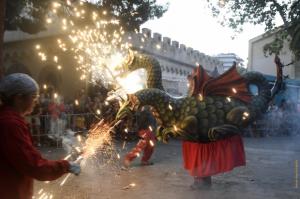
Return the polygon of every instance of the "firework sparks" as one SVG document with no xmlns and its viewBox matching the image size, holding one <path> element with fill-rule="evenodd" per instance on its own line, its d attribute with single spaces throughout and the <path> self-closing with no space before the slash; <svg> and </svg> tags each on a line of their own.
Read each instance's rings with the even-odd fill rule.
<svg viewBox="0 0 300 199">
<path fill-rule="evenodd" d="M 60 184 L 60 186 L 63 186 L 67 180 L 71 175 L 70 173 L 68 174 L 67 175 L 62 181 Z"/>
<path fill-rule="evenodd" d="M 248 117 L 249 115 L 249 113 L 248 112 L 244 112 L 243 115 L 243 116 Z"/>
<path fill-rule="evenodd" d="M 123 151 L 124 150 L 126 145 L 126 141 L 124 141 L 122 147 Z"/>
<path fill-rule="evenodd" d="M 112 140 L 111 134 L 110 133 L 111 127 L 102 120 L 95 126 L 95 127 L 89 130 L 89 135 L 85 143 L 85 149 L 83 154 L 84 158 L 88 158 L 90 156 L 94 155 L 96 151 L 101 149 L 106 145 L 110 145 Z"/>
<path fill-rule="evenodd" d="M 64 160 L 68 160 L 71 156 L 71 154 L 67 155 L 64 159 Z"/>
<path fill-rule="evenodd" d="M 203 97 L 202 94 L 199 94 L 199 100 L 202 101 L 203 101 Z"/>
<path fill-rule="evenodd" d="M 43 191 L 43 189 L 40 189 L 38 192 L 38 194 L 41 194 Z"/>
<path fill-rule="evenodd" d="M 237 92 L 238 91 L 234 88 L 232 88 L 232 92 L 236 94 Z"/>
<path fill-rule="evenodd" d="M 178 129 L 176 125 L 173 126 L 175 131 L 178 131 Z"/>
<path fill-rule="evenodd" d="M 115 19 L 103 19 L 95 12 L 90 13 L 86 12 L 83 6 L 85 2 L 81 1 L 78 3 L 68 0 L 65 2 L 52 2 L 52 14 L 46 17 L 46 23 L 60 24 L 63 31 L 69 36 L 64 39 L 61 38 L 57 39 L 58 50 L 67 51 L 69 52 L 77 63 L 76 70 L 81 72 L 80 76 L 80 80 L 95 83 L 100 79 L 106 86 L 112 83 L 121 87 L 121 89 L 116 90 L 120 95 L 118 96 L 126 96 L 126 93 L 133 93 L 140 89 L 144 88 L 145 82 L 143 82 L 145 78 L 140 78 L 141 74 L 140 73 L 124 75 L 118 66 L 122 66 L 128 56 L 128 51 L 132 46 L 132 44 L 127 42 L 132 39 L 131 36 L 126 35 L 123 27 L 119 25 L 119 21 Z M 54 58 L 48 60 L 57 65 L 57 69 L 60 70 L 63 68 L 61 63 L 58 63 L 64 59 L 62 59 L 57 56 L 64 53 L 55 52 L 55 55 L 47 55 L 46 49 L 45 47 L 45 52 L 41 52 L 42 47 L 39 43 L 35 48 L 42 61 L 46 61 L 48 56 Z M 79 18 L 86 18 L 91 17 L 93 23 L 88 26 L 80 27 L 73 23 Z M 70 11 L 70 17 L 60 18 L 55 17 L 59 10 L 64 8 L 67 6 Z M 101 15 L 107 15 L 107 11 L 103 11 Z M 112 31 L 109 25 L 113 25 L 115 27 Z M 77 8 L 79 3 L 81 8 Z M 156 48 L 160 48 L 159 44 Z M 131 83 L 134 79 L 135 83 Z"/>
<path fill-rule="evenodd" d="M 150 126 L 148 127 L 150 131 L 154 131 L 153 130 L 152 126 Z"/>
<path fill-rule="evenodd" d="M 152 148 L 153 146 L 154 148 L 154 143 L 151 139 L 149 142 Z"/>
<path fill-rule="evenodd" d="M 122 190 L 126 190 L 134 187 L 137 185 L 134 183 L 130 183 L 130 184 L 122 188 Z"/>
</svg>

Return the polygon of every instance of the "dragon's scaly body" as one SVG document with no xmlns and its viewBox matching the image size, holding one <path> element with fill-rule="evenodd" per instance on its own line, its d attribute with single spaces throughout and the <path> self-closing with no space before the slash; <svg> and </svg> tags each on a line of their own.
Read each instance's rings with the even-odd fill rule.
<svg viewBox="0 0 300 199">
<path fill-rule="evenodd" d="M 153 114 L 160 124 L 158 129 L 158 134 L 164 141 L 170 135 L 183 137 L 183 139 L 198 142 L 208 142 L 220 139 L 239 133 L 241 128 L 244 127 L 251 121 L 267 109 L 268 103 L 271 98 L 271 93 L 268 87 L 268 82 L 261 74 L 253 72 L 245 73 L 243 76 L 249 84 L 255 84 L 258 88 L 258 95 L 251 96 L 251 101 L 247 103 L 234 97 L 224 96 L 209 96 L 195 95 L 179 98 L 175 98 L 166 93 L 163 89 L 161 77 L 161 70 L 158 61 L 150 57 L 142 55 L 135 55 L 130 62 L 125 65 L 127 71 L 133 71 L 139 68 L 145 68 L 148 74 L 147 83 L 147 89 L 141 90 L 130 96 L 128 101 L 122 106 L 117 115 L 118 120 L 124 118 L 134 110 L 139 109 L 147 104 L 153 108 Z"/>
</svg>

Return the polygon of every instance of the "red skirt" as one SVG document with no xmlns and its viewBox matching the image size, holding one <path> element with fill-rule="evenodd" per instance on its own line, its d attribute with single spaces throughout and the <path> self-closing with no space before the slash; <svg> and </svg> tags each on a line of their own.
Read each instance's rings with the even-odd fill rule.
<svg viewBox="0 0 300 199">
<path fill-rule="evenodd" d="M 184 140 L 182 146 L 183 154 L 184 168 L 189 171 L 191 176 L 200 177 L 205 177 L 229 171 L 236 167 L 240 166 L 244 166 L 246 164 L 245 159 L 245 155 L 243 143 L 242 139 L 240 135 L 237 135 L 226 139 L 213 142 L 209 143 L 200 143 L 185 141 Z"/>
</svg>

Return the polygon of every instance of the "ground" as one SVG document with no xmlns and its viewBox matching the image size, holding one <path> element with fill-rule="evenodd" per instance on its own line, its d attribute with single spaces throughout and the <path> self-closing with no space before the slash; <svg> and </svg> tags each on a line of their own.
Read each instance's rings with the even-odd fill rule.
<svg viewBox="0 0 300 199">
<path fill-rule="evenodd" d="M 237 168 L 230 172 L 218 175 L 213 177 L 213 186 L 207 190 L 192 190 L 189 188 L 193 180 L 182 167 L 181 149 L 181 145 L 180 141 L 174 140 L 167 144 L 158 144 L 152 159 L 155 164 L 151 166 L 144 167 L 140 167 L 137 160 L 131 169 L 127 170 L 121 170 L 117 164 L 105 166 L 86 165 L 79 177 L 71 176 L 63 186 L 59 186 L 64 177 L 52 182 L 46 184 L 42 182 L 35 181 L 35 198 L 40 198 L 38 193 L 43 187 L 43 192 L 52 193 L 54 198 L 63 199 L 116 199 L 120 198 L 125 199 L 155 199 L 166 199 L 170 198 L 183 199 L 212 199 L 219 198 L 232 199 L 236 198 L 251 199 L 274 199 L 278 198 L 300 199 L 300 181 L 299 170 L 296 166 L 296 162 L 300 163 L 300 136 L 296 137 L 277 137 L 255 138 L 244 138 L 247 162 L 246 166 Z M 41 149 L 47 158 L 56 158 L 63 157 L 61 149 Z M 136 187 L 129 187 L 130 183 L 135 183 Z M 129 149 L 135 143 L 130 143 L 127 147 Z"/>
</svg>

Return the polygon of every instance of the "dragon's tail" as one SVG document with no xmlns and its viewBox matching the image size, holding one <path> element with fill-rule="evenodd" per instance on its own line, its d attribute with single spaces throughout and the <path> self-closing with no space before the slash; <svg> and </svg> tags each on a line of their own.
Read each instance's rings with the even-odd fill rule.
<svg viewBox="0 0 300 199">
<path fill-rule="evenodd" d="M 283 74 L 282 69 L 284 66 L 281 62 L 278 56 L 276 54 L 275 58 L 274 63 L 275 61 L 277 74 L 275 83 L 272 89 L 271 90 L 271 98 L 273 99 L 278 92 L 282 89 L 283 81 Z"/>
<path fill-rule="evenodd" d="M 251 113 L 253 119 L 259 116 L 267 110 L 270 102 L 282 87 L 282 69 L 283 65 L 281 64 L 280 60 L 276 55 L 275 60 L 275 62 L 277 70 L 277 74 L 276 81 L 271 90 L 270 86 L 267 80 L 261 73 L 255 72 L 254 71 L 248 72 L 243 75 L 248 81 L 249 89 L 250 91 L 253 95 L 252 99 L 248 107 Z"/>
</svg>

